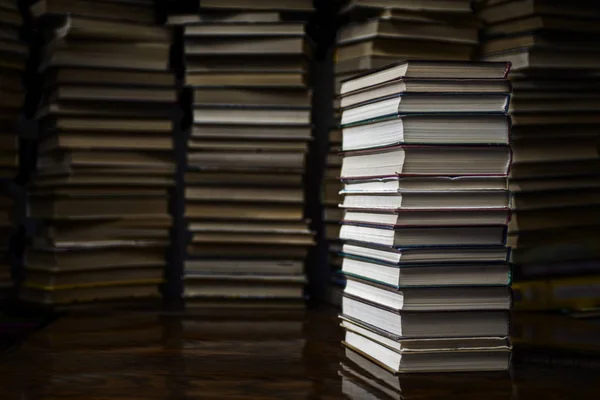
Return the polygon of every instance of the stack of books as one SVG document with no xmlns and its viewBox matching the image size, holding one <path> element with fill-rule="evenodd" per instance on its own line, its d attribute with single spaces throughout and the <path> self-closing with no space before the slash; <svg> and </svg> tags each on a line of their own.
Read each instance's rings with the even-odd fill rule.
<svg viewBox="0 0 600 400">
<path fill-rule="evenodd" d="M 600 153 L 597 146 L 600 141 L 600 53 L 597 46 L 599 34 L 600 6 L 595 2 L 569 2 L 523 0 L 499 2 L 479 2 L 478 15 L 485 24 L 483 31 L 482 60 L 513 62 L 510 78 L 514 90 L 510 111 L 513 124 L 511 141 L 514 153 L 513 166 L 510 177 L 512 220 L 509 226 L 509 241 L 513 249 L 515 277 L 524 288 L 548 286 L 542 278 L 557 278 L 572 275 L 600 274 L 600 177 Z M 538 302 L 538 308 L 553 307 L 556 299 L 531 297 L 526 302 L 528 308 Z M 600 303 L 600 291 L 588 291 L 587 303 Z M 571 286 L 571 281 L 554 281 L 553 286 Z M 516 297 L 515 306 L 521 306 L 520 297 Z"/>
<path fill-rule="evenodd" d="M 56 11 L 51 6 L 58 3 L 44 1 L 33 6 L 41 42 L 39 71 L 41 84 L 41 96 L 37 114 L 39 129 L 37 172 L 30 186 L 28 216 L 38 222 L 33 244 L 26 252 L 26 274 L 22 300 L 60 307 L 68 303 L 157 298 L 165 267 L 171 220 L 168 207 L 170 186 L 174 183 L 173 138 L 173 115 L 177 100 L 174 75 L 169 70 L 171 34 L 166 28 L 144 24 L 154 13 L 152 3 L 113 3 L 125 9 L 131 9 L 129 14 L 115 14 L 120 20 L 92 18 L 96 9 L 101 17 L 104 3 L 93 2 L 81 12 Z M 128 15 L 132 21 L 122 20 Z M 39 11 L 43 4 L 48 9 Z"/>
<path fill-rule="evenodd" d="M 16 125 L 24 103 L 25 92 L 22 83 L 22 74 L 24 70 L 28 54 L 27 46 L 20 41 L 20 30 L 22 23 L 21 15 L 16 0 L 5 0 L 0 3 L 0 124 L 2 131 L 0 138 L 0 179 L 2 180 L 0 198 L 0 252 L 0 291 L 4 292 L 4 290 L 11 286 L 10 262 L 7 255 L 8 251 L 9 238 L 11 233 L 14 200 L 9 194 L 9 181 L 17 176 L 19 143 Z"/>
<path fill-rule="evenodd" d="M 341 93 L 343 148 L 344 154 L 341 177 L 344 183 L 342 207 L 345 211 L 340 237 L 344 241 L 342 270 L 347 279 L 342 305 L 342 324 L 346 331 L 345 344 L 397 372 L 504 370 L 509 367 L 508 312 L 511 307 L 509 249 L 505 246 L 507 225 L 510 217 L 507 181 L 511 158 L 509 143 L 510 121 L 506 114 L 509 104 L 508 63 L 405 61 L 342 82 Z"/>
<path fill-rule="evenodd" d="M 188 170 L 185 177 L 185 214 L 191 239 L 185 264 L 185 297 L 187 306 L 205 306 L 214 302 L 237 304 L 239 300 L 259 306 L 302 305 L 305 283 L 304 262 L 308 249 L 315 242 L 304 216 L 304 184 L 305 158 L 311 138 L 311 94 L 307 82 L 310 48 L 305 31 L 306 21 L 313 10 L 311 1 L 202 1 L 198 15 L 172 15 L 167 22 L 183 25 L 185 83 L 193 92 L 192 108 L 193 120 L 188 145 Z"/>
<path fill-rule="evenodd" d="M 348 0 L 340 11 L 342 21 L 345 25 L 338 32 L 335 66 L 336 78 L 336 88 L 339 88 L 340 82 L 356 74 L 384 66 L 399 59 L 458 60 L 466 61 L 472 59 L 478 43 L 477 19 L 471 9 L 470 0 L 440 1 L 435 0 L 397 1 Z"/>
<path fill-rule="evenodd" d="M 398 60 L 409 59 L 444 60 L 467 61 L 474 57 L 478 38 L 477 20 L 467 0 L 450 1 L 419 0 L 407 2 L 395 1 L 350 0 L 344 2 L 340 9 L 340 21 L 342 25 L 338 33 L 334 68 L 336 97 L 334 101 L 335 120 L 339 123 L 341 114 L 339 96 L 342 81 L 370 70 L 380 68 Z M 325 215 L 329 233 L 334 233 L 334 224 L 339 222 L 342 217 L 329 206 L 334 201 L 333 192 L 334 184 L 332 180 L 339 176 L 339 164 L 328 162 L 326 189 Z M 332 277 L 331 291 L 337 291 L 344 282 L 336 272 L 337 268 L 335 253 L 339 246 L 335 241 L 330 241 Z M 331 152 L 336 152 L 335 137 L 340 134 L 335 127 L 331 134 Z M 336 160 L 336 156 L 332 153 L 330 160 Z"/>
</svg>

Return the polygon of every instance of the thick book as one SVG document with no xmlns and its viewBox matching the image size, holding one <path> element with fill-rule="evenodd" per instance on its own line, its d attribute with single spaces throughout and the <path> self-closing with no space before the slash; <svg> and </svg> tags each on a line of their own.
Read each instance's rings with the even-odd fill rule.
<svg viewBox="0 0 600 400">
<path fill-rule="evenodd" d="M 435 93 L 406 93 L 387 98 L 380 99 L 343 109 L 341 123 L 342 127 L 372 122 L 385 118 L 398 117 L 413 114 L 431 114 L 435 115 L 460 113 L 471 114 L 506 114 L 508 110 L 510 95 L 503 93 L 463 94 L 447 93 L 443 94 Z"/>
<path fill-rule="evenodd" d="M 349 209 L 345 211 L 343 218 L 344 223 L 359 225 L 398 227 L 409 226 L 469 226 L 496 225 L 507 224 L 510 220 L 510 211 L 508 208 L 500 209 L 477 209 L 473 208 L 463 210 L 459 209 L 437 210 L 395 210 L 392 212 L 382 212 L 378 209 Z"/>
<path fill-rule="evenodd" d="M 501 349 L 492 349 L 462 350 L 439 352 L 435 351 L 403 354 L 378 343 L 356 333 L 351 332 L 346 334 L 345 346 L 365 353 L 382 363 L 391 370 L 399 373 L 432 372 L 505 371 L 510 368 L 511 352 L 509 348 Z"/>
<path fill-rule="evenodd" d="M 385 118 L 397 117 L 414 114 L 429 114 L 438 115 L 459 113 L 472 114 L 506 114 L 509 106 L 510 95 L 505 93 L 460 94 L 452 93 L 404 93 L 396 94 L 391 97 L 374 100 L 347 108 L 342 111 L 341 127 L 367 123 Z"/>
<path fill-rule="evenodd" d="M 476 247 L 469 246 L 459 247 L 429 247 L 407 248 L 396 248 L 388 246 L 381 246 L 357 242 L 344 243 L 341 251 L 344 256 L 350 256 L 379 261 L 395 265 L 416 264 L 464 263 L 471 263 L 475 262 L 492 263 L 504 263 L 508 262 L 510 255 L 510 248 L 501 246 L 483 247 L 482 246 Z"/>
<path fill-rule="evenodd" d="M 351 225 L 345 222 L 340 229 L 340 239 L 362 242 L 378 245 L 394 247 L 418 247 L 486 246 L 502 246 L 506 244 L 506 235 L 507 229 L 506 225 L 492 226 L 430 226 L 400 227 Z"/>
<path fill-rule="evenodd" d="M 341 321 L 339 325 L 347 331 L 355 333 L 388 347 L 401 353 L 415 353 L 435 351 L 456 351 L 462 349 L 467 350 L 484 349 L 510 349 L 512 345 L 508 337 L 462 337 L 428 338 L 407 338 L 392 334 L 376 327 L 348 317 L 340 314 Z"/>
<path fill-rule="evenodd" d="M 490 190 L 506 190 L 508 186 L 507 180 L 503 177 L 493 177 L 463 176 L 459 177 L 437 176 L 432 177 L 397 177 L 381 178 L 369 180 L 345 180 L 344 185 L 344 192 L 348 194 L 353 193 L 358 194 L 363 193 L 383 194 L 404 193 L 412 191 L 459 191 Z"/>
<path fill-rule="evenodd" d="M 382 306 L 404 311 L 437 311 L 444 311 L 509 310 L 512 304 L 510 288 L 505 286 L 453 287 L 406 287 L 392 286 L 347 275 L 347 282 L 344 293 Z"/>
<path fill-rule="evenodd" d="M 236 299 L 298 299 L 303 298 L 304 287 L 307 279 L 303 276 L 266 276 L 262 275 L 242 276 L 237 275 L 217 276 L 203 276 L 188 275 L 184 276 L 185 282 L 184 297 L 189 298 Z"/>
<path fill-rule="evenodd" d="M 342 180 L 353 179 L 370 179 L 400 176 L 507 176 L 511 163 L 511 149 L 507 146 L 455 146 L 451 147 L 416 145 L 400 145 L 380 149 L 349 152 L 345 153 L 341 174 Z"/>
<path fill-rule="evenodd" d="M 340 108 L 346 108 L 360 104 L 364 104 L 375 99 L 391 97 L 398 94 L 405 93 L 473 93 L 477 94 L 490 93 L 510 93 L 511 87 L 509 80 L 493 79 L 486 80 L 476 79 L 434 79 L 412 78 L 401 78 L 396 80 L 385 82 L 352 92 L 344 93 L 341 98 Z"/>
<path fill-rule="evenodd" d="M 303 36 L 305 33 L 304 23 L 300 22 L 245 22 L 209 23 L 206 22 L 199 24 L 184 25 L 184 37 L 198 37 L 202 38 L 211 37 L 227 37 L 231 36 L 254 37 L 258 38 L 275 36 L 276 37 Z"/>
<path fill-rule="evenodd" d="M 356 22 L 345 26 L 339 31 L 337 41 L 338 45 L 371 39 L 376 37 L 395 38 L 401 39 L 406 38 L 416 40 L 427 40 L 456 43 L 478 44 L 477 31 L 474 27 L 462 27 L 449 25 L 435 24 L 434 25 L 415 21 L 404 21 L 400 23 L 390 18 L 378 18 L 362 22 Z"/>
<path fill-rule="evenodd" d="M 414 211 L 473 210 L 490 210 L 507 209 L 509 205 L 510 193 L 506 190 L 475 190 L 471 191 L 411 191 L 392 193 L 358 193 L 354 192 L 350 193 L 344 191 L 340 192 L 345 195 L 341 207 L 354 210 L 378 210 L 382 212 Z"/>
<path fill-rule="evenodd" d="M 185 263 L 185 270 L 187 275 L 191 276 L 197 274 L 214 275 L 218 274 L 235 275 L 301 275 L 304 270 L 303 262 L 296 260 L 271 260 L 267 259 L 257 260 L 241 260 L 233 259 L 229 260 L 217 259 L 201 259 L 197 260 L 193 259 L 188 259 Z"/>
<path fill-rule="evenodd" d="M 462 286 L 506 286 L 511 284 L 511 270 L 508 264 L 458 264 L 436 265 L 394 265 L 371 261 L 345 257 L 342 264 L 342 272 L 348 276 L 399 287 L 439 287 Z"/>
<path fill-rule="evenodd" d="M 218 38 L 213 38 L 202 40 L 187 37 L 184 46 L 185 56 L 192 56 L 221 55 L 245 55 L 268 56 L 291 55 L 309 53 L 306 41 L 304 37 L 273 37 L 263 38 L 259 40 L 253 38 L 223 37 L 219 36 Z"/>
<path fill-rule="evenodd" d="M 282 22 L 280 13 L 272 11 L 251 11 L 247 12 L 236 10 L 206 10 L 201 14 L 197 13 L 183 14 L 172 14 L 167 16 L 166 25 L 172 26 L 193 24 L 200 23 L 250 23 L 271 23 Z"/>
<path fill-rule="evenodd" d="M 428 59 L 448 61 L 453 60 L 469 61 L 472 58 L 475 47 L 471 44 L 457 43 L 447 43 L 431 41 L 417 41 L 409 39 L 394 39 L 377 37 L 371 40 L 345 44 L 336 48 L 336 60 L 345 61 L 360 57 L 382 57 L 400 59 Z"/>
<path fill-rule="evenodd" d="M 342 312 L 344 316 L 351 320 L 357 321 L 364 325 L 369 325 L 396 336 L 406 338 L 490 337 L 505 337 L 509 335 L 509 313 L 505 311 L 474 310 L 445 312 L 412 312 L 404 311 L 397 307 L 390 307 L 365 300 L 345 293 L 342 299 Z"/>
</svg>

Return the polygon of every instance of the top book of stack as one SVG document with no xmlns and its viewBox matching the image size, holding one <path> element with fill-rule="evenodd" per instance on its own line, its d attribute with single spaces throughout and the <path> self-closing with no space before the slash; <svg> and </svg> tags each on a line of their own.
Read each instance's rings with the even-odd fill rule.
<svg viewBox="0 0 600 400">
<path fill-rule="evenodd" d="M 40 18 L 49 15 L 69 15 L 119 21 L 140 24 L 152 24 L 156 21 L 154 3 L 152 0 L 39 0 L 30 7 L 30 12 L 34 18 Z"/>
</svg>

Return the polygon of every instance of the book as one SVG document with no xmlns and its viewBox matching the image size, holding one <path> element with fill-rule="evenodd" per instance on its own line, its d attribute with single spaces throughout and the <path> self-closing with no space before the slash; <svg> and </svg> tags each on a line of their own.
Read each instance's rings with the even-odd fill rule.
<svg viewBox="0 0 600 400">
<path fill-rule="evenodd" d="M 396 38 L 409 38 L 419 40 L 429 40 L 454 43 L 458 43 L 477 44 L 477 31 L 473 28 L 463 28 L 455 26 L 441 25 L 431 25 L 414 22 L 403 21 L 401 24 L 392 19 L 373 19 L 365 22 L 359 22 L 348 25 L 342 28 L 339 33 L 337 41 L 338 45 L 370 39 L 377 37 Z"/>
<path fill-rule="evenodd" d="M 371 358 L 376 359 L 392 371 L 397 372 L 453 372 L 470 371 L 474 369 L 481 371 L 503 371 L 508 369 L 510 365 L 511 353 L 509 349 L 499 350 L 475 350 L 471 351 L 463 350 L 452 352 L 428 352 L 401 354 L 366 338 L 363 336 L 351 333 L 347 333 L 345 345 L 350 348 L 369 354 Z"/>
<path fill-rule="evenodd" d="M 493 146 L 443 147 L 432 145 L 399 145 L 376 150 L 362 150 L 345 153 L 344 162 L 341 172 L 342 180 L 400 176 L 438 176 L 442 174 L 448 176 L 475 176 L 479 175 L 498 176 L 504 176 L 508 173 L 511 160 L 511 152 L 508 146 Z"/>
<path fill-rule="evenodd" d="M 365 259 L 356 259 L 344 257 L 341 271 L 348 276 L 399 287 L 448 286 L 456 285 L 463 286 L 508 285 L 511 281 L 511 275 L 509 266 L 505 264 L 458 264 L 437 266 L 412 264 L 407 266 L 386 264 Z"/>
<path fill-rule="evenodd" d="M 493 287 L 474 286 L 466 287 L 433 286 L 421 287 L 413 287 L 393 286 L 347 275 L 347 281 L 344 293 L 356 297 L 384 306 L 405 311 L 449 311 L 472 310 L 508 310 L 511 306 L 511 300 L 510 289 L 505 286 Z"/>
<path fill-rule="evenodd" d="M 470 210 L 487 211 L 508 209 L 510 200 L 508 191 L 504 190 L 452 191 L 433 190 L 425 191 L 414 190 L 410 191 L 399 191 L 395 193 L 351 192 L 341 191 L 345 196 L 341 207 L 350 210 L 369 210 L 394 212 L 403 211 L 438 211 L 436 215 L 442 218 L 445 214 L 439 211 L 465 211 Z M 506 223 L 509 218 L 504 218 L 501 222 Z"/>
<path fill-rule="evenodd" d="M 500 94 L 414 94 L 406 93 L 387 98 L 381 98 L 365 104 L 361 104 L 350 107 L 344 109 L 341 122 L 343 126 L 387 117 L 398 116 L 405 114 L 422 114 L 435 113 L 439 114 L 450 113 L 483 113 L 487 114 L 504 113 L 508 107 L 508 95 Z"/>
<path fill-rule="evenodd" d="M 394 63 L 389 63 L 380 68 L 371 68 L 368 73 L 361 74 L 345 81 L 342 87 L 341 94 L 345 94 L 402 78 L 435 79 L 502 79 L 506 78 L 510 69 L 510 64 L 505 62 L 489 63 L 476 63 L 452 61 L 447 62 L 439 61 L 417 61 L 411 60 Z"/>
<path fill-rule="evenodd" d="M 379 304 L 344 293 L 342 301 L 342 316 L 368 326 L 372 326 L 393 335 L 409 338 L 436 338 L 459 337 L 507 337 L 509 332 L 509 316 L 506 311 L 482 310 L 432 312 L 405 312 L 395 308 Z"/>
<path fill-rule="evenodd" d="M 452 263 L 479 262 L 477 261 L 488 263 L 503 263 L 507 262 L 510 255 L 510 249 L 506 247 L 443 247 L 411 248 L 392 248 L 383 246 L 369 245 L 365 243 L 350 242 L 344 244 L 341 251 L 344 255 L 377 260 L 397 265 L 410 264 L 434 264 L 447 262 Z"/>
</svg>

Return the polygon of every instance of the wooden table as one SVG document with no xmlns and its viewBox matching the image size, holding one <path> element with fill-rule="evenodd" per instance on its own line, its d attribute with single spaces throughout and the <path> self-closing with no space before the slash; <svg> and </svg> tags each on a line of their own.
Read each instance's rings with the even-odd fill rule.
<svg viewBox="0 0 600 400">
<path fill-rule="evenodd" d="M 133 399 L 295 399 L 381 398 L 414 399 L 600 399 L 600 369 L 531 365 L 517 352 L 513 369 L 510 373 L 488 374 L 442 374 L 393 376 L 376 370 L 364 371 L 346 359 L 340 342 L 342 335 L 334 310 L 283 312 L 256 312 L 242 310 L 238 312 L 209 311 L 183 316 L 131 313 L 86 315 L 70 314 L 31 336 L 21 345 L 4 352 L 0 357 L 0 399 L 38 400 L 45 399 L 127 400 Z M 545 324 L 538 317 L 534 324 Z"/>
</svg>

